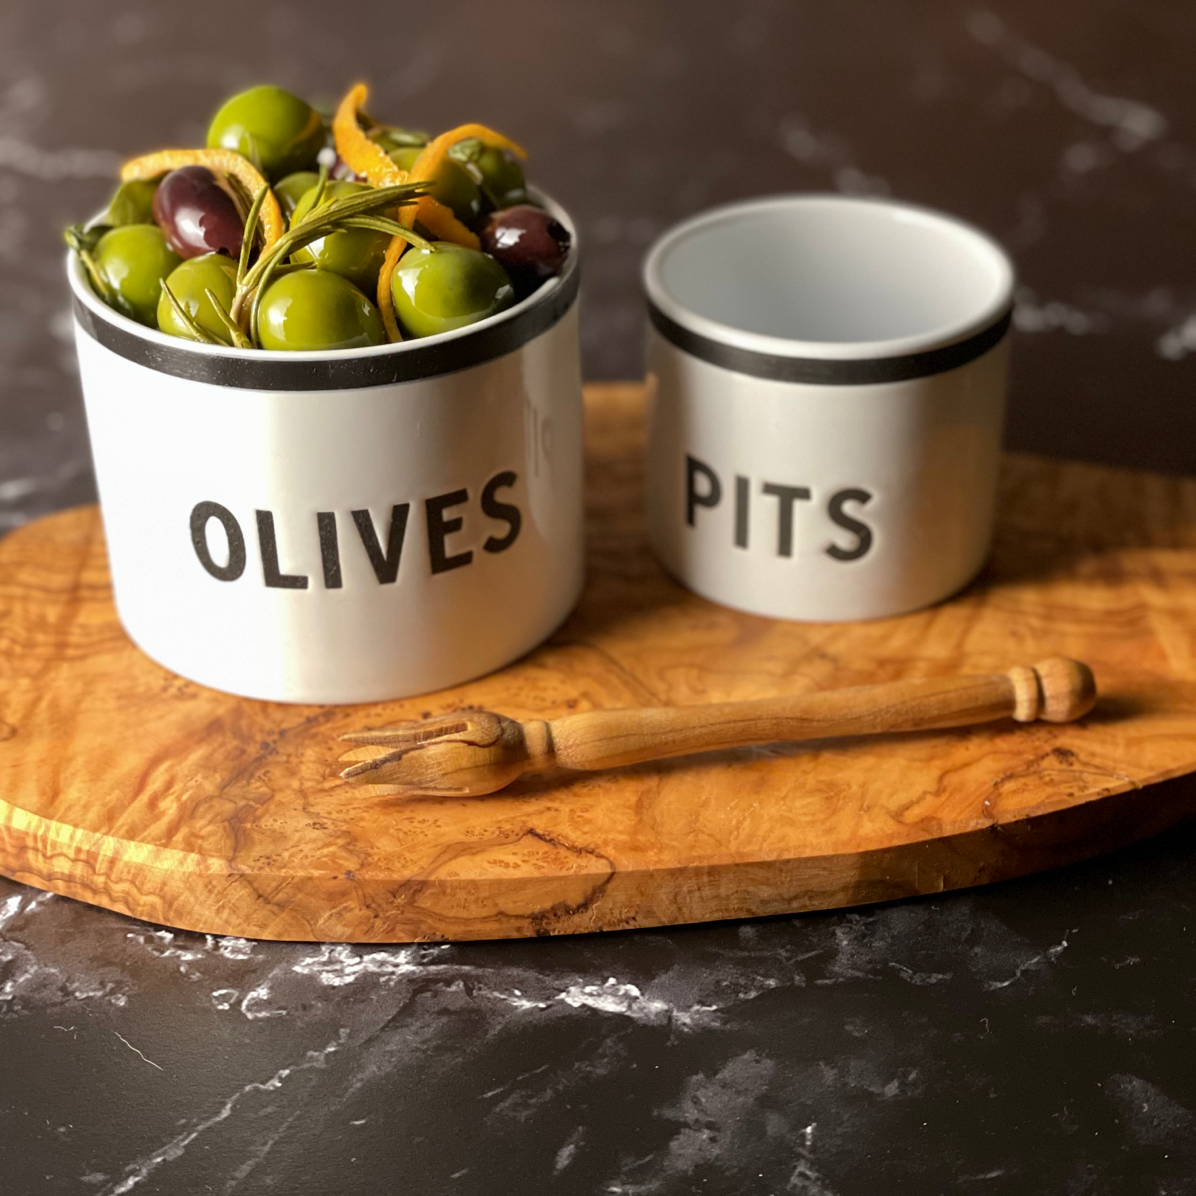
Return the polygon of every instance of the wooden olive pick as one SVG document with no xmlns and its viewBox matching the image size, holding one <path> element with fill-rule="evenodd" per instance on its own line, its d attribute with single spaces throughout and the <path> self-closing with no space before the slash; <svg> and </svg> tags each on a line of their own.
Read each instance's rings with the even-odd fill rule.
<svg viewBox="0 0 1196 1196">
<path fill-rule="evenodd" d="M 779 742 L 954 727 L 997 720 L 1068 722 L 1085 715 L 1096 703 L 1096 685 L 1086 664 L 1055 656 L 1031 668 L 1018 666 L 1005 673 L 870 685 L 784 697 L 693 706 L 592 711 L 548 721 L 520 722 L 489 711 L 463 711 L 391 727 L 346 734 L 340 739 L 382 752 L 352 751 L 341 760 L 355 760 L 340 776 L 359 783 L 386 785 L 405 795 L 477 796 L 495 792 L 522 775 L 559 767 L 576 770 L 598 770 L 691 753 Z"/>
</svg>

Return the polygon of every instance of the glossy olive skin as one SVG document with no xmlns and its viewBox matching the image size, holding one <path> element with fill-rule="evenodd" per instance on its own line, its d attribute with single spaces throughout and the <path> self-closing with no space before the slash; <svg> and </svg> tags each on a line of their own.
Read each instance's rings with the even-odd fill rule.
<svg viewBox="0 0 1196 1196">
<path fill-rule="evenodd" d="M 469 168 L 479 176 L 481 186 L 492 207 L 501 209 L 528 202 L 528 194 L 525 176 L 519 161 L 510 150 L 484 146 L 470 159 Z"/>
<path fill-rule="evenodd" d="M 340 274 L 370 295 L 376 291 L 379 273 L 390 238 L 386 233 L 365 229 L 348 229 L 317 239 L 292 255 L 292 260 L 299 262 L 312 262 L 320 268 Z M 321 206 L 328 201 L 369 190 L 367 185 L 353 182 L 329 180 L 321 200 Z M 296 224 L 311 210 L 316 190 L 313 186 L 299 201 L 292 216 L 292 224 Z"/>
<path fill-rule="evenodd" d="M 230 311 L 236 287 L 236 263 L 223 254 L 213 253 L 185 260 L 166 278 L 166 284 L 195 322 L 226 344 L 232 345 L 232 336 L 217 315 L 205 291 L 209 290 L 215 295 L 226 313 Z M 163 332 L 191 340 L 191 336 L 164 292 L 160 296 L 157 311 L 158 328 Z"/>
<path fill-rule="evenodd" d="M 222 146 L 239 152 L 258 165 L 269 179 L 274 180 L 294 172 L 313 168 L 318 153 L 325 143 L 325 132 L 322 119 L 306 102 L 278 87 L 265 85 L 252 88 L 229 99 L 216 113 L 208 130 L 207 143 L 210 147 Z"/>
<path fill-rule="evenodd" d="M 243 217 L 231 195 L 223 189 L 212 171 L 201 165 L 188 165 L 170 172 L 162 180 L 153 199 L 153 218 L 165 235 L 171 249 L 185 259 L 217 251 L 231 257 L 239 257 L 244 231 Z"/>
<path fill-rule="evenodd" d="M 318 183 L 319 175 L 314 171 L 299 171 L 286 176 L 273 185 L 272 189 L 286 218 L 289 222 L 300 199 Z"/>
<path fill-rule="evenodd" d="M 264 349 L 290 351 L 352 349 L 384 344 L 386 340 L 385 330 L 377 308 L 361 291 L 340 274 L 315 268 L 287 274 L 270 284 L 262 299 L 258 321 L 259 340 Z"/>
<path fill-rule="evenodd" d="M 452 210 L 457 219 L 468 226 L 474 226 L 483 214 L 487 206 L 480 187 L 465 167 L 451 158 L 445 158 L 437 170 L 429 193 L 436 200 Z M 387 154 L 402 170 L 410 171 L 421 151 L 419 146 L 407 146 L 392 150 Z"/>
<path fill-rule="evenodd" d="M 396 149 L 411 147 L 421 148 L 428 143 L 429 137 L 427 133 L 394 127 L 395 128 L 378 128 L 369 134 L 371 140 L 380 145 L 388 153 Z"/>
<path fill-rule="evenodd" d="M 153 209 L 154 196 L 158 186 L 158 180 L 132 180 L 121 184 L 113 195 L 104 211 L 88 223 L 87 228 L 106 227 L 120 227 L 132 224 L 149 224 L 154 222 Z"/>
<path fill-rule="evenodd" d="M 157 311 L 161 290 L 160 284 L 181 262 L 181 258 L 170 249 L 161 230 L 154 224 L 132 224 L 112 229 L 101 237 L 93 252 L 94 262 L 101 277 L 114 294 L 114 306 L 124 314 L 151 328 L 157 327 Z"/>
<path fill-rule="evenodd" d="M 514 290 L 503 268 L 492 258 L 481 252 L 449 243 L 438 243 L 433 250 L 409 249 L 400 260 L 392 278 L 392 295 L 397 315 L 407 331 L 417 337 L 429 336 L 463 327 L 505 310 L 515 302 Z"/>
<path fill-rule="evenodd" d="M 522 295 L 534 290 L 543 280 L 561 272 L 572 242 L 570 231 L 543 209 L 529 205 L 520 205 L 492 213 L 480 234 L 483 249 L 502 265 Z"/>
</svg>

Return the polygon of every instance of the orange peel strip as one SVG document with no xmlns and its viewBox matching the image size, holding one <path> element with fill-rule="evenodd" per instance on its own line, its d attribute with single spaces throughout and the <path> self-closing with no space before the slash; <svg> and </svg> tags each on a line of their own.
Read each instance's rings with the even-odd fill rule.
<svg viewBox="0 0 1196 1196">
<path fill-rule="evenodd" d="M 377 304 L 381 315 L 388 340 L 392 343 L 397 343 L 403 340 L 394 309 L 392 289 L 392 276 L 398 260 L 409 243 L 403 238 L 395 234 L 389 242 L 379 274 L 377 293 Z"/>
<path fill-rule="evenodd" d="M 356 173 L 364 177 L 375 187 L 398 184 L 407 181 L 407 174 L 392 161 L 380 145 L 370 140 L 359 124 L 358 113 L 368 97 L 368 87 L 358 82 L 339 103 L 332 124 L 335 146 L 340 158 Z"/>
<path fill-rule="evenodd" d="M 252 201 L 264 186 L 268 189 L 260 211 L 259 222 L 264 236 L 264 248 L 268 249 L 281 238 L 286 227 L 278 201 L 266 180 L 246 158 L 235 151 L 224 148 L 204 148 L 200 149 L 171 149 L 159 151 L 130 160 L 121 167 L 120 177 L 122 182 L 153 179 L 184 166 L 201 165 L 235 178 L 243 185 Z"/>
<path fill-rule="evenodd" d="M 480 249 L 480 239 L 458 220 L 451 210 L 425 194 L 416 204 L 400 208 L 399 222 L 410 229 L 418 220 L 436 240 L 449 241 L 474 249 Z M 389 340 L 393 343 L 403 340 L 393 308 L 392 277 L 399 260 L 409 243 L 404 237 L 395 234 L 388 245 L 379 274 L 377 294 L 377 302 Z"/>
<path fill-rule="evenodd" d="M 519 157 L 526 158 L 526 152 L 519 145 L 485 126 L 478 124 L 464 124 L 440 135 L 426 145 L 400 181 L 431 180 L 447 156 L 448 150 L 459 141 L 475 138 L 494 148 L 509 149 Z M 400 208 L 399 222 L 410 229 L 418 221 L 434 238 L 455 243 L 474 249 L 480 249 L 480 239 L 455 217 L 450 209 L 426 194 L 416 204 Z M 389 243 L 379 275 L 377 295 L 378 305 L 390 342 L 402 340 L 393 306 L 392 281 L 394 271 L 409 242 L 396 234 Z M 353 132 L 375 150 L 381 150 L 362 133 L 357 123 L 357 111 L 369 93 L 363 85 L 358 85 L 348 95 L 338 111 L 337 120 L 341 119 L 342 110 L 351 114 Z M 334 121 L 338 153 L 357 173 L 364 173 L 345 153 Z M 346 145 L 356 145 L 355 139 L 346 135 Z"/>
<path fill-rule="evenodd" d="M 494 148 L 509 149 L 520 157 L 526 157 L 526 152 L 514 142 L 481 124 L 470 123 L 459 126 L 436 137 L 423 148 L 413 163 L 407 175 L 408 181 L 432 181 L 445 160 L 451 147 L 463 140 L 475 138 Z M 410 228 L 417 219 L 437 239 L 450 241 L 474 249 L 480 249 L 480 241 L 449 209 L 430 196 L 423 196 L 415 208 L 404 209 L 399 221 Z"/>
<path fill-rule="evenodd" d="M 358 82 L 344 97 L 338 107 L 332 123 L 335 145 L 340 158 L 356 173 L 363 176 L 374 186 L 383 186 L 407 182 L 407 173 L 397 166 L 379 145 L 371 140 L 360 127 L 358 115 L 368 97 L 368 86 Z M 379 275 L 376 298 L 388 341 L 397 343 L 403 340 L 394 309 L 391 282 L 394 269 L 407 243 L 402 237 L 394 236 L 389 243 Z M 414 221 L 402 221 L 403 209 L 399 210 L 400 220 L 409 228 Z"/>
<path fill-rule="evenodd" d="M 487 146 L 499 149 L 508 149 L 521 158 L 527 158 L 526 151 L 516 143 L 484 125 L 473 123 L 466 123 L 439 135 L 423 148 L 411 167 L 408 176 L 414 180 L 428 180 L 432 179 L 452 146 L 463 140 L 477 139 Z"/>
<path fill-rule="evenodd" d="M 421 196 L 416 204 L 402 210 L 399 221 L 406 227 L 413 227 L 417 221 L 437 240 L 448 241 L 473 249 L 480 249 L 481 243 L 477 235 L 460 222 L 451 210 L 430 196 Z"/>
</svg>

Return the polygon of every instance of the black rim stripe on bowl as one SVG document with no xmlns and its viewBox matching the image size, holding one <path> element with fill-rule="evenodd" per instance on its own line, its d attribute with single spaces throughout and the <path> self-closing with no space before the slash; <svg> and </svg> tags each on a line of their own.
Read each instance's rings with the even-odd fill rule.
<svg viewBox="0 0 1196 1196">
<path fill-rule="evenodd" d="M 255 357 L 229 358 L 152 342 L 115 324 L 73 297 L 74 313 L 81 327 L 97 342 L 122 357 L 161 373 L 214 385 L 246 389 L 294 391 L 356 389 L 417 380 L 455 372 L 509 354 L 550 329 L 568 312 L 578 295 L 579 273 L 575 257 L 551 293 L 514 317 L 445 342 L 422 344 L 415 340 L 403 351 L 320 361 L 290 360 L 285 353 L 264 353 Z"/>
<path fill-rule="evenodd" d="M 782 356 L 728 345 L 681 326 L 649 302 L 649 317 L 659 334 L 686 353 L 709 363 L 735 372 L 778 381 L 827 385 L 862 385 L 903 381 L 933 375 L 957 368 L 979 357 L 999 343 L 1011 326 L 1012 310 L 1007 310 L 991 324 L 963 340 L 938 348 L 906 355 L 868 359 L 825 359 Z"/>
</svg>

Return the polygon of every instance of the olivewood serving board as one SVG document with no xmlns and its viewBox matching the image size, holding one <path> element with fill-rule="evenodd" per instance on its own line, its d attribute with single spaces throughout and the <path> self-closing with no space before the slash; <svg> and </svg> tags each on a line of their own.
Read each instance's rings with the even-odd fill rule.
<svg viewBox="0 0 1196 1196">
<path fill-rule="evenodd" d="M 113 612 L 98 510 L 84 507 L 45 518 L 0 541 L 0 872 L 24 882 L 170 926 L 253 937 L 361 941 L 496 938 L 618 929 L 850 905 L 994 881 L 1085 857 L 1161 830 L 1196 811 L 1196 785 L 1141 787 L 1196 769 L 1196 481 L 1015 456 L 1007 458 L 994 556 L 983 577 L 955 600 L 921 613 L 863 624 L 789 624 L 729 611 L 688 593 L 663 573 L 646 548 L 640 505 L 643 397 L 635 385 L 589 388 L 590 578 L 578 611 L 545 646 L 511 667 L 467 686 L 413 700 L 363 707 L 300 707 L 240 700 L 181 680 L 147 659 L 126 639 Z M 1059 652 L 1089 662 L 1103 693 L 1096 712 L 1075 725 L 1001 724 L 955 731 L 741 750 L 614 771 L 528 778 L 496 796 L 468 799 L 400 799 L 338 782 L 339 733 L 473 704 L 521 718 L 552 718 L 574 710 L 731 700 L 914 677 L 1000 670 Z"/>
</svg>

